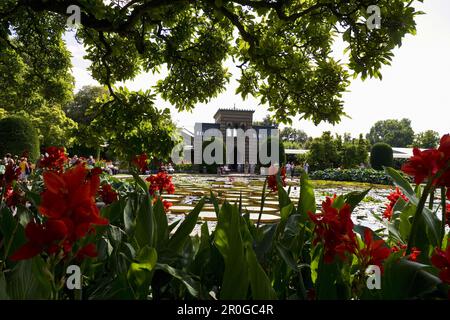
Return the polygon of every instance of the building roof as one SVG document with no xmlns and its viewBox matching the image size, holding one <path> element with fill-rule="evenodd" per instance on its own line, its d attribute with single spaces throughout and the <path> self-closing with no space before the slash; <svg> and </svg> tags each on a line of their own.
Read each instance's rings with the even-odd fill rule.
<svg viewBox="0 0 450 320">
<path fill-rule="evenodd" d="M 215 114 L 214 117 L 214 119 L 219 112 L 228 111 L 239 112 L 254 113 L 255 111 L 256 110 L 246 109 L 229 108 L 219 108 Z"/>
<path fill-rule="evenodd" d="M 309 152 L 309 150 L 301 149 L 285 149 L 285 154 L 305 154 Z"/>
<path fill-rule="evenodd" d="M 183 134 L 187 136 L 194 137 L 194 133 L 186 128 L 184 127 L 178 127 L 178 131 L 182 136 Z"/>
<path fill-rule="evenodd" d="M 393 157 L 399 159 L 407 159 L 413 156 L 413 148 L 401 148 L 393 147 Z M 425 149 L 419 149 L 422 151 Z"/>
</svg>

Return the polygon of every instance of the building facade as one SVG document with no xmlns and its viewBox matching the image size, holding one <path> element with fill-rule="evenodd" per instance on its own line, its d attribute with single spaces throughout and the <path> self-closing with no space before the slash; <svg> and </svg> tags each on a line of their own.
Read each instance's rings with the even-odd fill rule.
<svg viewBox="0 0 450 320">
<path fill-rule="evenodd" d="M 206 139 L 207 132 L 212 133 L 216 135 L 220 132 L 225 144 L 229 143 L 230 139 L 233 141 L 234 150 L 233 154 L 234 156 L 233 161 L 225 161 L 229 168 L 234 171 L 241 171 L 242 165 L 254 161 L 251 155 L 256 155 L 258 146 L 261 141 L 266 140 L 271 129 L 278 129 L 274 126 L 270 126 L 254 125 L 253 120 L 254 110 L 234 109 L 219 109 L 214 116 L 215 123 L 196 123 L 194 131 L 194 149 L 202 150 L 202 141 Z M 242 156 L 239 152 L 237 147 L 238 143 L 238 133 L 243 131 L 246 135 L 245 138 L 245 152 Z M 194 155 L 196 163 L 201 163 L 202 154 L 198 152 Z"/>
</svg>

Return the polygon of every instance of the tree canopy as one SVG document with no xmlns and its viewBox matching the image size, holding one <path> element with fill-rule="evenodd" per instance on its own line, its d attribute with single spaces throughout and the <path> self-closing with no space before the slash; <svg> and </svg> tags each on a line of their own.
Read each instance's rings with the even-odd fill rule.
<svg viewBox="0 0 450 320">
<path fill-rule="evenodd" d="M 22 116 L 30 120 L 37 131 L 42 146 L 59 145 L 70 146 L 73 141 L 72 134 L 77 124 L 69 119 L 62 110 L 63 106 L 73 99 L 74 78 L 71 74 L 71 67 L 70 54 L 61 38 L 66 29 L 64 20 L 54 14 L 46 13 L 37 14 L 30 10 L 21 10 L 19 14 L 11 15 L 6 22 L 3 12 L 14 2 L 8 1 L 0 3 L 0 19 L 1 23 L 0 34 L 0 108 L 4 109 L 3 113 Z"/>
<path fill-rule="evenodd" d="M 284 127 L 280 132 L 280 139 L 285 142 L 290 141 L 290 142 L 294 142 L 300 145 L 302 145 L 306 143 L 307 140 L 308 142 L 308 137 L 307 133 L 302 130 L 297 129 L 290 127 Z"/>
<path fill-rule="evenodd" d="M 424 148 L 428 149 L 435 148 L 439 145 L 440 137 L 439 133 L 433 130 L 426 130 L 428 131 L 421 132 L 417 134 L 416 135 L 414 139 L 413 146 L 415 147 Z"/>
<path fill-rule="evenodd" d="M 103 100 L 99 100 L 88 109 L 87 114 L 92 120 L 87 126 L 82 126 L 79 132 L 79 141 L 85 141 L 86 146 L 95 148 L 101 145 L 108 145 L 109 149 L 116 155 L 122 159 L 130 160 L 135 156 L 142 153 L 146 153 L 157 159 L 167 159 L 175 145 L 179 142 L 179 137 L 177 129 L 171 119 L 169 109 L 160 110 L 153 103 L 154 96 L 148 91 L 131 92 L 125 88 L 118 88 L 115 92 L 116 98 L 109 96 L 104 96 Z"/>
<path fill-rule="evenodd" d="M 64 110 L 69 118 L 70 118 L 79 124 L 86 125 L 92 122 L 92 118 L 86 113 L 92 106 L 96 104 L 97 100 L 101 99 L 109 92 L 106 88 L 99 86 L 93 86 L 83 86 L 75 95 L 73 100 L 65 106 Z"/>
<path fill-rule="evenodd" d="M 367 163 L 369 147 L 369 142 L 363 138 L 362 133 L 358 139 L 353 139 L 347 133 L 344 138 L 344 141 L 340 135 L 333 137 L 329 131 L 324 131 L 321 137 L 315 138 L 309 143 L 309 153 L 307 154 L 307 158 L 312 170 L 321 170 L 329 168 L 335 168 L 339 167 L 348 168 L 354 168 Z"/>
<path fill-rule="evenodd" d="M 259 126 L 267 126 L 278 127 L 278 125 L 276 121 L 275 121 L 271 115 L 267 115 L 260 121 L 254 121 L 254 123 L 252 124 Z"/>
<path fill-rule="evenodd" d="M 290 122 L 292 117 L 311 119 L 317 124 L 323 121 L 338 123 L 344 114 L 342 94 L 348 87 L 350 75 L 381 78 L 380 67 L 391 62 L 394 48 L 400 46 L 404 35 L 415 33 L 415 16 L 421 13 L 414 8 L 415 0 L 201 0 L 197 1 L 185 0 L 107 0 L 3 0 L 0 5 L 0 39 L 3 55 L 11 55 L 17 68 L 32 65 L 30 77 L 43 77 L 39 92 L 45 94 L 63 85 L 58 91 L 64 95 L 66 86 L 57 80 L 59 74 L 49 71 L 64 69 L 68 61 L 59 54 L 66 49 L 60 35 L 66 30 L 65 21 L 73 13 L 67 13 L 69 5 L 79 6 L 81 14 L 80 24 L 75 37 L 87 47 L 87 57 L 92 63 L 90 69 L 93 77 L 103 85 L 107 85 L 114 99 L 113 85 L 117 82 L 132 79 L 141 71 L 156 72 L 166 66 L 168 73 L 153 90 L 181 110 L 191 110 L 197 102 L 205 102 L 222 92 L 231 75 L 223 63 L 231 58 L 241 71 L 237 92 L 244 97 L 252 95 L 268 105 L 277 121 Z M 339 37 L 347 44 L 349 59 L 348 65 L 331 57 L 332 43 Z M 375 3 L 381 10 L 381 25 L 379 29 L 369 28 L 365 22 L 371 15 L 366 9 Z M 7 81 L 21 81 L 22 74 L 16 76 L 11 68 Z M 23 99 L 13 91 L 7 94 L 18 100 Z"/>
<path fill-rule="evenodd" d="M 388 144 L 393 147 L 409 147 L 413 143 L 414 137 L 414 131 L 411 126 L 411 121 L 405 118 L 400 120 L 395 119 L 391 119 L 378 121 L 373 125 L 367 137 L 372 145 L 380 142 Z"/>
</svg>

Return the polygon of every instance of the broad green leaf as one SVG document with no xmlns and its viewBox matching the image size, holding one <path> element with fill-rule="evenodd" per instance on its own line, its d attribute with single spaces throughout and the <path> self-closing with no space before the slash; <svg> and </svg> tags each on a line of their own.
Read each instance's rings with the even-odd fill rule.
<svg viewBox="0 0 450 320">
<path fill-rule="evenodd" d="M 0 231 L 3 237 L 4 254 L 5 256 L 3 257 L 5 260 L 10 256 L 24 244 L 26 240 L 24 229 L 17 218 L 13 217 L 12 212 L 7 208 L 3 208 L 0 212 Z"/>
<path fill-rule="evenodd" d="M 101 216 L 106 218 L 109 220 L 110 224 L 114 224 L 116 225 L 121 223 L 122 221 L 126 203 L 123 198 L 113 203 L 102 208 L 101 212 Z"/>
<path fill-rule="evenodd" d="M 397 227 L 396 227 L 394 222 L 388 222 L 387 227 L 389 234 L 389 236 L 393 239 L 395 243 L 402 243 L 406 240 L 404 239 L 403 239 Z"/>
<path fill-rule="evenodd" d="M 183 247 L 186 241 L 189 237 L 195 227 L 197 223 L 198 217 L 203 207 L 205 202 L 205 198 L 202 198 L 192 211 L 189 214 L 181 224 L 173 236 L 169 239 L 168 246 L 169 251 L 176 253 L 180 251 Z"/>
<path fill-rule="evenodd" d="M 156 247 L 158 250 L 164 248 L 168 243 L 169 236 L 168 225 L 167 214 L 165 213 L 164 206 L 160 198 L 156 203 L 153 208 L 154 218 L 155 216 L 156 232 Z"/>
<path fill-rule="evenodd" d="M 407 242 L 411 229 L 411 222 L 410 220 L 414 215 L 416 211 L 416 206 L 410 204 L 404 207 L 399 216 L 399 222 L 398 229 L 402 238 L 405 242 Z"/>
<path fill-rule="evenodd" d="M 415 198 L 415 194 L 413 189 L 409 182 L 404 178 L 400 175 L 398 171 L 392 168 L 386 166 L 385 170 L 386 174 L 394 180 L 395 185 L 399 187 L 407 197 L 411 200 L 412 196 L 413 197 Z"/>
<path fill-rule="evenodd" d="M 395 218 L 399 217 L 399 213 L 401 213 L 410 202 L 405 201 L 402 197 L 399 197 L 399 198 L 392 209 L 393 212 L 392 219 L 397 219 Z"/>
<path fill-rule="evenodd" d="M 277 176 L 278 190 L 278 195 L 279 207 L 282 208 L 287 206 L 292 203 L 288 195 L 288 194 L 282 185 L 279 179 L 279 176 Z"/>
<path fill-rule="evenodd" d="M 194 280 L 193 276 L 189 274 L 182 270 L 176 269 L 166 264 L 157 263 L 156 269 L 162 270 L 169 274 L 183 283 L 183 284 L 191 295 L 196 298 L 200 298 L 200 295 L 201 285 L 198 281 Z"/>
<path fill-rule="evenodd" d="M 218 217 L 218 215 L 220 211 L 219 203 L 216 197 L 215 196 L 211 190 L 210 194 L 210 198 L 212 203 L 213 203 L 216 214 Z"/>
<path fill-rule="evenodd" d="M 148 193 L 144 196 L 138 198 L 142 200 L 140 202 L 135 224 L 135 238 L 140 248 L 147 246 L 154 248 L 156 239 L 156 231 L 155 218 L 153 212 L 152 199 Z"/>
<path fill-rule="evenodd" d="M 7 292 L 7 285 L 4 273 L 2 272 L 0 272 L 0 300 L 8 300 L 10 299 Z"/>
<path fill-rule="evenodd" d="M 276 294 L 267 275 L 259 263 L 253 250 L 251 247 L 247 247 L 246 254 L 248 266 L 248 272 L 250 281 L 250 285 L 252 293 L 252 298 L 255 300 L 273 300 L 277 298 Z"/>
<path fill-rule="evenodd" d="M 302 267 L 303 268 L 309 268 L 309 264 L 297 264 L 297 263 L 294 259 L 291 252 L 281 244 L 277 243 L 276 246 L 277 250 L 284 261 L 289 268 L 296 272 L 301 272 Z"/>
<path fill-rule="evenodd" d="M 199 251 L 210 249 L 210 236 L 207 222 L 204 222 L 201 227 L 201 235 L 200 242 Z"/>
<path fill-rule="evenodd" d="M 133 173 L 133 177 L 138 186 L 141 188 L 144 193 L 148 193 L 148 186 L 146 182 L 138 175 L 135 173 Z"/>
<path fill-rule="evenodd" d="M 156 265 L 158 257 L 155 249 L 148 246 L 144 246 L 139 252 L 135 262 L 132 262 L 130 266 L 128 271 L 127 278 L 129 282 L 134 289 L 135 294 L 137 299 L 144 299 L 148 297 L 151 282 L 153 274 L 153 270 Z"/>
<path fill-rule="evenodd" d="M 18 300 L 34 300 L 49 299 L 51 294 L 51 285 L 49 272 L 45 263 L 40 256 L 38 256 L 31 259 L 19 261 L 12 270 L 10 274 L 6 276 L 8 295 L 11 299 Z"/>
<path fill-rule="evenodd" d="M 133 202 L 132 197 L 128 198 L 125 204 L 123 211 L 123 215 L 124 227 L 127 234 L 131 234 L 134 230 L 136 221 L 135 220 L 133 212 Z"/>
<path fill-rule="evenodd" d="M 346 201 L 345 197 L 341 195 L 342 196 L 337 196 L 335 200 L 333 202 L 332 207 L 336 209 L 340 209 L 344 206 Z"/>
<path fill-rule="evenodd" d="M 224 259 L 225 267 L 222 284 L 220 292 L 220 299 L 246 299 L 249 285 L 249 280 L 248 269 L 244 249 L 244 244 L 240 230 L 240 216 L 236 206 L 232 206 L 225 201 L 220 212 L 217 226 L 215 232 L 215 236 L 214 243 Z"/>
<path fill-rule="evenodd" d="M 323 256 L 321 256 L 318 266 L 316 284 L 316 292 L 318 300 L 335 300 L 339 298 L 339 294 L 337 288 L 337 283 L 340 276 L 340 271 L 338 267 L 338 263 L 336 262 L 331 263 L 327 264 L 323 262 Z"/>
<path fill-rule="evenodd" d="M 427 246 L 426 241 L 423 230 L 426 229 L 426 233 L 431 244 L 435 246 L 439 245 L 440 237 L 440 221 L 432 211 L 425 206 L 422 213 L 416 212 L 416 216 L 418 213 L 421 217 L 418 218 L 418 225 L 416 229 L 418 234 L 412 234 L 411 240 L 413 241 L 412 245 L 423 249 Z M 403 178 L 395 169 L 391 168 L 385 168 L 385 172 L 392 178 L 395 184 L 399 187 L 413 205 L 418 206 L 419 204 L 419 200 L 414 190 L 408 181 Z M 424 223 L 422 226 L 422 217 Z"/>
<path fill-rule="evenodd" d="M 386 261 L 384 265 L 384 272 L 382 278 L 382 297 L 389 300 L 393 299 L 397 300 L 402 299 L 411 299 L 418 298 L 436 289 L 436 288 L 441 282 L 441 280 L 427 271 L 428 266 L 426 265 L 411 261 L 405 258 L 401 258 L 399 259 L 397 255 L 391 255 Z"/>
<path fill-rule="evenodd" d="M 353 230 L 360 235 L 363 240 L 364 238 L 364 234 L 366 229 L 370 231 L 372 234 L 374 240 L 382 240 L 382 238 L 376 233 L 371 229 L 367 227 L 360 225 L 354 225 Z"/>
<path fill-rule="evenodd" d="M 277 226 L 275 238 L 277 238 L 278 240 L 279 235 L 283 233 L 288 219 L 291 215 L 294 210 L 294 205 L 295 204 L 291 203 L 281 209 L 280 212 L 281 219 Z"/>
<path fill-rule="evenodd" d="M 302 217 L 302 221 L 308 221 L 308 217 L 307 213 L 310 212 L 315 213 L 316 209 L 314 189 L 313 185 L 309 182 L 308 176 L 304 171 L 301 176 L 300 187 L 300 195 L 297 212 Z"/>
<path fill-rule="evenodd" d="M 351 205 L 351 211 L 353 211 L 366 196 L 369 192 L 370 192 L 371 188 L 367 189 L 367 190 L 360 192 L 357 191 L 349 193 L 344 196 L 345 198 L 345 202 Z"/>
</svg>

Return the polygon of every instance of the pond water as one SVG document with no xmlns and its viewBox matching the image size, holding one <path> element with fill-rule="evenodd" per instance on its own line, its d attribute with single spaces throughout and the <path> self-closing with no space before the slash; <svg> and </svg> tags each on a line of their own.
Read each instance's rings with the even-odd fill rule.
<svg viewBox="0 0 450 320">
<path fill-rule="evenodd" d="M 173 181 L 176 187 L 176 193 L 180 196 L 167 197 L 167 200 L 174 201 L 174 209 L 181 211 L 174 214 L 168 214 L 169 221 L 172 222 L 183 219 L 183 208 L 187 210 L 194 205 L 203 195 L 209 195 L 211 189 L 219 199 L 227 198 L 232 203 L 238 200 L 241 192 L 244 205 L 253 208 L 259 205 L 264 179 L 263 177 L 234 177 L 230 176 L 226 177 L 202 176 L 174 175 Z M 366 197 L 354 211 L 352 215 L 352 219 L 355 224 L 365 226 L 375 230 L 385 228 L 385 225 L 375 217 L 381 217 L 388 201 L 386 198 L 393 188 L 389 187 L 383 187 L 377 186 L 370 191 Z M 342 195 L 350 192 L 367 190 L 369 186 L 362 184 L 351 184 L 349 187 L 348 183 L 331 183 L 328 186 L 325 182 L 315 186 L 316 205 L 319 209 L 323 200 L 324 201 L 326 196 L 331 196 L 335 194 Z M 291 186 L 290 193 L 291 199 L 296 203 L 299 196 L 300 189 L 298 179 L 296 180 L 288 180 L 288 184 Z M 197 234 L 200 230 L 201 225 L 206 221 L 199 220 L 193 234 Z M 213 221 L 207 221 L 211 231 L 217 224 Z M 276 199 L 275 195 L 269 195 L 271 204 L 276 203 Z M 206 211 L 213 211 L 212 205 L 206 205 Z M 205 216 L 211 217 L 211 214 L 205 212 Z"/>
</svg>

